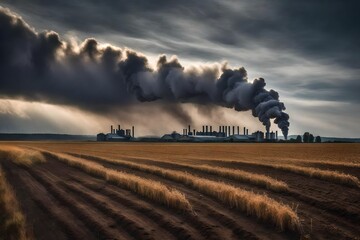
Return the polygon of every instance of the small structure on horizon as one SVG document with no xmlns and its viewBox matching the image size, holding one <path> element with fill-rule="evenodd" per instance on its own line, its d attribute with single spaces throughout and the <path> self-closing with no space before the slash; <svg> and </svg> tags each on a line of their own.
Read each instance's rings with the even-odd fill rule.
<svg viewBox="0 0 360 240">
<path fill-rule="evenodd" d="M 97 141 L 129 141 L 133 139 L 134 139 L 134 134 L 135 128 L 136 127 L 132 126 L 132 129 L 121 129 L 120 125 L 119 124 L 117 129 L 113 129 L 113 125 L 111 125 L 110 131 L 111 132 L 106 134 L 102 133 L 97 134 Z"/>
</svg>

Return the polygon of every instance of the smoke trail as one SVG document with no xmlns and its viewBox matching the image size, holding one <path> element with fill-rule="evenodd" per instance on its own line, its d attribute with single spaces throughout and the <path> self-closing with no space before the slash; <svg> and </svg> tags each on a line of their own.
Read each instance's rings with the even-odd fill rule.
<svg viewBox="0 0 360 240">
<path fill-rule="evenodd" d="M 215 65 L 195 66 L 185 69 L 176 58 L 167 59 L 166 56 L 160 56 L 155 70 L 149 66 L 147 58 L 131 50 L 125 50 L 111 46 L 100 45 L 95 39 L 87 39 L 80 45 L 61 40 L 56 32 L 46 32 L 38 33 L 27 25 L 24 21 L 9 10 L 0 7 L 0 95 L 10 98 L 18 98 L 62 104 L 74 105 L 81 108 L 97 112 L 121 106 L 129 107 L 139 102 L 152 101 L 158 101 L 167 103 L 163 109 L 173 115 L 186 121 L 190 120 L 178 104 L 185 102 L 208 105 L 212 104 L 234 109 L 238 111 L 252 111 L 253 116 L 258 118 L 269 131 L 272 118 L 286 137 L 288 132 L 289 122 L 289 116 L 284 112 L 285 108 L 284 104 L 280 102 L 278 93 L 273 90 L 265 90 L 265 80 L 260 78 L 248 83 L 247 73 L 244 68 L 230 69 L 226 66 Z M 173 108 L 168 105 L 173 104 Z"/>
<path fill-rule="evenodd" d="M 149 68 L 146 57 L 140 56 L 136 52 L 127 51 L 127 57 L 124 61 L 120 62 L 120 69 L 123 74 L 129 91 L 135 95 L 139 101 L 154 101 L 158 99 L 163 99 L 176 102 L 190 102 L 206 104 L 211 103 L 241 111 L 252 110 L 253 117 L 258 117 L 268 132 L 271 124 L 270 119 L 275 119 L 274 121 L 282 131 L 286 139 L 289 125 L 289 115 L 284 112 L 285 108 L 284 103 L 279 101 L 279 94 L 273 90 L 268 91 L 264 88 L 266 84 L 264 78 L 255 79 L 253 83 L 248 82 L 247 73 L 244 68 L 234 69 L 228 69 L 225 64 L 221 70 L 221 75 L 217 78 L 219 69 L 207 68 L 200 70 L 192 69 L 186 72 L 177 59 L 173 57 L 169 62 L 165 56 L 161 56 L 158 61 L 156 70 Z"/>
</svg>

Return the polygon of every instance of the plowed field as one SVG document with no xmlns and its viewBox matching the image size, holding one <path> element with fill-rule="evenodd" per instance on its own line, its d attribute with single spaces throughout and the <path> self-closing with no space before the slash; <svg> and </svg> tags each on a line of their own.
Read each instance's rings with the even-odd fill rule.
<svg viewBox="0 0 360 240">
<path fill-rule="evenodd" d="M 7 154 L 0 155 L 0 165 L 8 183 L 13 189 L 26 220 L 26 230 L 30 238 L 37 239 L 360 239 L 360 144 L 217 144 L 125 143 L 40 142 L 1 142 L 0 150 L 7 151 L 8 146 L 39 152 L 44 156 L 45 161 L 29 165 L 20 164 Z M 110 174 L 128 174 L 139 177 L 133 181 L 149 181 L 153 187 L 158 183 L 163 187 L 156 196 L 152 195 L 153 188 L 138 182 L 134 185 L 126 185 L 126 180 L 113 180 Z M 166 196 L 171 193 L 179 195 L 179 200 L 168 200 Z M 79 163 L 91 164 L 100 170 L 89 170 Z"/>
</svg>

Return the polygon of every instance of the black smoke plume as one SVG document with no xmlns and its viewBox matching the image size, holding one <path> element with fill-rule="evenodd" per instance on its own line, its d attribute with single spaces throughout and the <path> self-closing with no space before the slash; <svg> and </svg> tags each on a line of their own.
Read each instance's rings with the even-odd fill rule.
<svg viewBox="0 0 360 240">
<path fill-rule="evenodd" d="M 230 69 L 225 65 L 201 66 L 185 69 L 176 58 L 167 59 L 166 56 L 160 56 L 155 70 L 150 67 L 147 58 L 131 50 L 101 45 L 94 39 L 86 39 L 79 47 L 76 43 L 61 40 L 57 33 L 50 31 L 38 33 L 24 22 L 21 18 L 5 8 L 0 8 L 0 96 L 5 97 L 72 105 L 95 112 L 109 111 L 114 108 L 124 106 L 128 107 L 139 102 L 159 100 L 165 102 L 170 113 L 189 122 L 188 116 L 176 104 L 185 102 L 208 105 L 213 104 L 241 111 L 251 110 L 254 117 L 258 118 L 269 131 L 272 118 L 286 137 L 288 132 L 289 122 L 289 116 L 284 112 L 285 108 L 284 104 L 280 102 L 278 93 L 273 90 L 265 90 L 265 80 L 261 78 L 249 82 L 245 68 Z M 173 104 L 173 108 L 167 106 Z"/>
</svg>

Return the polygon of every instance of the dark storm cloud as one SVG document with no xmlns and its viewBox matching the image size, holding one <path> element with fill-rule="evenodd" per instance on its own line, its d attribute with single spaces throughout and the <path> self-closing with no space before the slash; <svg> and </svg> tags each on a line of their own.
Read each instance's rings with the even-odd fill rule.
<svg viewBox="0 0 360 240">
<path fill-rule="evenodd" d="M 107 39 L 109 33 L 114 35 L 111 41 L 124 44 L 119 36 L 130 37 L 136 39 L 145 39 L 147 42 L 135 43 L 130 39 L 126 45 L 145 52 L 174 54 L 179 55 L 183 58 L 211 61 L 218 61 L 224 59 L 240 62 L 249 66 L 267 70 L 267 77 L 276 79 L 275 86 L 285 90 L 295 86 L 304 90 L 300 95 L 316 99 L 316 95 L 307 91 L 307 86 L 325 83 L 335 87 L 336 93 L 324 90 L 321 94 L 321 99 L 333 100 L 334 94 L 339 101 L 359 101 L 358 94 L 354 93 L 352 85 L 359 86 L 353 83 L 359 82 L 358 74 L 353 75 L 349 84 L 336 85 L 329 81 L 339 81 L 328 76 L 328 72 L 323 72 L 323 78 L 311 78 L 304 73 L 305 80 L 290 79 L 289 76 L 282 76 L 284 84 L 271 72 L 278 66 L 289 64 L 286 57 L 292 55 L 296 55 L 324 65 L 337 65 L 350 70 L 360 69 L 360 56 L 355 53 L 360 52 L 360 31 L 357 24 L 360 20 L 357 10 L 360 6 L 359 1 L 351 0 L 346 2 L 333 0 L 327 1 L 318 0 L 294 1 L 269 1 L 263 0 L 225 1 L 219 0 L 197 1 L 165 1 L 161 0 L 149 1 L 144 0 L 130 1 L 104 1 L 86 0 L 72 1 L 68 0 L 52 1 L 4 0 L 5 4 L 22 12 L 44 29 L 49 29 L 49 22 L 58 31 L 63 33 L 72 30 L 83 33 L 83 37 L 89 37 L 88 33 Z M 257 47 L 272 49 L 275 54 L 272 59 L 260 53 L 257 57 L 250 57 L 257 53 Z M 240 49 L 249 49 L 250 53 L 244 54 Z M 234 53 L 239 50 L 239 57 Z M 312 81 L 309 85 L 306 81 Z M 224 51 L 228 48 L 230 52 Z"/>
<path fill-rule="evenodd" d="M 76 106 L 93 111 L 108 111 L 118 107 L 159 100 L 163 100 L 162 106 L 165 111 L 177 117 L 178 121 L 190 122 L 191 118 L 179 107 L 178 103 L 186 102 L 204 104 L 213 104 L 234 109 L 238 111 L 252 110 L 253 116 L 258 118 L 269 131 L 271 118 L 287 137 L 289 122 L 289 116 L 284 112 L 285 106 L 279 99 L 279 94 L 273 90 L 268 91 L 264 88 L 266 84 L 263 78 L 255 79 L 253 83 L 248 82 L 247 73 L 244 68 L 230 69 L 225 66 L 207 66 L 193 67 L 186 71 L 177 58 L 167 59 L 165 55 L 161 56 L 158 60 L 156 69 L 150 68 L 146 57 L 131 50 L 124 50 L 110 46 L 102 46 L 94 39 L 87 39 L 79 46 L 70 42 L 62 41 L 57 33 L 49 31 L 38 33 L 33 30 L 20 18 L 7 9 L 0 9 L 0 73 L 2 77 L 0 81 L 0 94 L 6 97 L 13 98 L 21 97 L 27 100 L 45 101 L 57 104 L 64 104 Z"/>
<path fill-rule="evenodd" d="M 53 32 L 36 33 L 20 19 L 12 15 L 9 11 L 1 9 L 0 20 L 1 38 L 0 53 L 1 89 L 1 94 L 9 96 L 25 96 L 29 100 L 38 100 L 49 101 L 63 104 L 67 104 L 75 102 L 81 106 L 94 109 L 98 108 L 100 109 L 105 108 L 110 103 L 126 103 L 132 101 L 116 72 L 110 69 L 115 67 L 116 63 L 121 56 L 122 51 L 111 47 L 106 47 L 99 49 L 95 40 L 89 39 L 85 41 L 77 53 L 75 47 L 70 44 L 60 41 L 59 36 Z M 103 78 L 108 81 L 102 81 Z M 87 85 L 89 87 L 84 90 Z"/>
<path fill-rule="evenodd" d="M 35 1 L 21 0 L 5 0 L 4 3 L 34 17 L 41 17 L 69 29 L 96 34 L 105 34 L 111 31 L 132 37 L 159 41 L 163 45 L 168 47 L 166 53 L 174 53 L 188 50 L 188 46 L 177 46 L 169 40 L 194 41 L 196 37 L 216 43 L 238 47 L 246 47 L 249 42 L 270 48 L 280 49 L 311 57 L 322 61 L 335 62 L 351 67 L 357 67 L 360 63 L 360 58 L 354 53 L 360 51 L 360 32 L 357 24 L 360 20 L 358 12 L 360 5 L 358 0 L 340 1 L 335 0 L 275 1 L 258 0 L 232 1 L 213 0 L 203 1 L 169 1 L 161 0 L 149 1 L 145 0 L 129 1 L 124 0 L 112 1 L 81 0 L 77 1 L 66 0 L 56 1 L 39 0 Z M 217 59 L 219 55 L 214 54 L 212 49 L 199 51 L 212 59 Z M 190 32 L 193 28 L 197 28 L 195 32 Z"/>
</svg>

